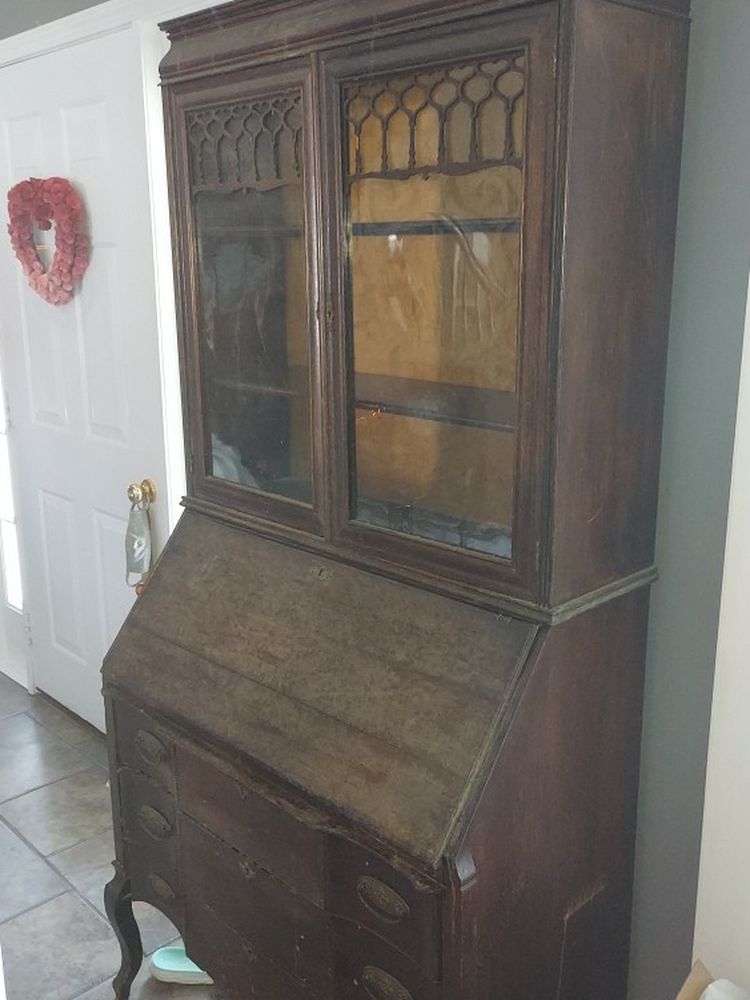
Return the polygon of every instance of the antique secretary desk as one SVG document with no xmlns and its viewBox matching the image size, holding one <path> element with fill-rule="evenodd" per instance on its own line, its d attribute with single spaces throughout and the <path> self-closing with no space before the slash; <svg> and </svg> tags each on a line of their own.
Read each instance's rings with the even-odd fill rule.
<svg viewBox="0 0 750 1000">
<path fill-rule="evenodd" d="M 192 956 L 234 1000 L 620 1000 L 625 998 L 645 638 L 650 585 L 689 13 L 688 0 L 241 0 L 166 24 L 172 47 L 162 64 L 190 483 L 183 518 L 104 664 L 118 858 L 106 903 L 124 954 L 114 993 L 125 999 L 142 956 L 130 902 L 146 899 L 172 918 Z"/>
</svg>

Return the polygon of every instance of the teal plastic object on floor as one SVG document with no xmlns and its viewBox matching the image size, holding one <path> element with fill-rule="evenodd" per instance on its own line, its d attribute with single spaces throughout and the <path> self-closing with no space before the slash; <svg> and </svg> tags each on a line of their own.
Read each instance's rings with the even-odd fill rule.
<svg viewBox="0 0 750 1000">
<path fill-rule="evenodd" d="M 151 976 L 158 981 L 168 983 L 174 983 L 186 985 L 211 985 L 213 980 L 187 957 L 184 947 L 178 946 L 169 946 L 158 949 L 151 957 L 150 968 Z"/>
</svg>

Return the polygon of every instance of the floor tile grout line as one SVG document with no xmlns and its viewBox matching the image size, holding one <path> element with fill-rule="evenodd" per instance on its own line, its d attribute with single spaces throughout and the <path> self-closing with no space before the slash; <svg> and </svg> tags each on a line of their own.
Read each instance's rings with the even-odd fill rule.
<svg viewBox="0 0 750 1000">
<path fill-rule="evenodd" d="M 74 748 L 78 748 L 76 744 L 55 730 L 47 723 L 33 715 L 34 707 L 26 709 L 24 714 L 28 715 L 31 719 L 47 731 L 55 736 L 61 741 Z M 86 738 L 95 737 L 97 731 L 89 733 L 82 726 L 81 729 Z M 54 708 L 54 706 L 49 706 L 49 703 L 42 699 L 42 704 L 48 705 L 49 707 Z M 75 720 L 71 719 L 69 725 L 76 725 Z M 101 734 L 102 740 L 106 739 L 105 734 Z M 40 697 L 38 695 L 30 697 Z"/>
<path fill-rule="evenodd" d="M 31 707 L 16 713 L 0 718 L 0 726 L 8 720 L 24 716 L 54 739 L 68 748 L 76 751 L 84 758 L 103 770 L 108 769 L 88 751 L 82 748 L 91 741 L 96 739 L 98 734 L 101 738 L 102 746 L 106 747 L 106 736 L 95 730 L 90 733 L 83 731 L 86 738 L 77 744 L 52 728 L 46 723 L 32 714 L 35 708 Z M 76 724 L 71 720 L 71 726 Z"/>
<path fill-rule="evenodd" d="M 11 916 L 0 922 L 0 929 L 13 921 L 22 917 L 34 911 L 63 896 L 71 894 L 69 887 L 64 889 L 43 900 L 39 901 L 23 910 Z"/>
<path fill-rule="evenodd" d="M 0 822 L 4 825 L 28 848 L 41 859 L 51 868 L 66 878 L 53 863 L 48 859 L 79 846 L 96 837 L 100 836 L 111 829 L 110 824 L 71 844 L 57 850 L 48 855 L 46 855 L 16 827 L 13 823 L 0 813 Z M 68 777 L 74 777 L 77 775 L 72 775 Z"/>
<path fill-rule="evenodd" d="M 111 976 L 90 987 L 84 993 L 80 993 L 70 1000 L 84 1000 L 93 991 L 112 983 L 113 977 Z"/>
<path fill-rule="evenodd" d="M 23 792 L 0 801 L 0 818 L 2 818 L 2 809 L 7 805 L 16 801 L 25 796 L 53 786 L 78 775 L 88 770 L 96 769 L 100 771 L 105 771 L 102 767 L 85 758 L 84 759 L 87 766 L 53 780 L 28 789 Z"/>
<path fill-rule="evenodd" d="M 24 844 L 30 850 L 52 868 L 49 864 L 45 855 L 10 821 L 5 817 L 0 814 L 0 822 Z"/>
<path fill-rule="evenodd" d="M 108 825 L 85 837 L 67 846 L 58 849 L 43 857 L 51 863 L 54 858 L 65 852 L 80 846 L 85 843 L 102 835 L 107 832 L 112 832 L 112 823 L 108 823 Z"/>
<path fill-rule="evenodd" d="M 19 712 L 13 712 L 6 716 L 0 717 L 0 724 L 8 720 L 19 717 L 21 715 L 25 715 L 29 716 L 30 708 L 20 710 Z"/>
</svg>

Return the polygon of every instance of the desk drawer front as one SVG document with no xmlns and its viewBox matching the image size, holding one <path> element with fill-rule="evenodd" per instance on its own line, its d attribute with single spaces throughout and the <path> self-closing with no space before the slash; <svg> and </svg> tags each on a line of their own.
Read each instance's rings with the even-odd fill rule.
<svg viewBox="0 0 750 1000">
<path fill-rule="evenodd" d="M 117 757 L 119 763 L 150 777 L 167 790 L 174 793 L 175 783 L 173 747 L 169 738 L 159 726 L 151 720 L 147 714 L 122 701 L 115 703 L 115 718 L 117 741 Z"/>
<path fill-rule="evenodd" d="M 177 763 L 180 809 L 242 853 L 255 865 L 269 872 L 316 905 L 322 907 L 324 900 L 324 834 L 300 822 L 284 810 L 233 778 L 182 748 L 177 748 Z"/>
<path fill-rule="evenodd" d="M 324 914 L 303 897 L 293 893 L 283 884 L 261 869 L 255 868 L 247 857 L 234 850 L 187 818 L 183 818 L 181 825 L 182 858 L 191 897 L 199 899 L 222 916 L 230 926 L 241 932 L 248 945 L 280 965 L 301 980 L 317 985 L 327 983 L 329 976 L 329 953 Z"/>
<path fill-rule="evenodd" d="M 316 994 L 294 977 L 254 952 L 241 938 L 225 927 L 213 911 L 193 900 L 189 900 L 185 941 L 187 953 L 200 967 L 209 970 L 216 982 L 231 1000 L 319 1000 Z"/>
<path fill-rule="evenodd" d="M 328 902 L 330 911 L 372 931 L 392 944 L 419 965 L 430 979 L 440 979 L 441 942 L 441 892 L 417 888 L 410 879 L 376 855 L 341 839 L 331 838 L 329 845 L 329 879 Z"/>
<path fill-rule="evenodd" d="M 176 883 L 178 866 L 176 807 L 173 797 L 153 781 L 126 768 L 121 768 L 118 773 L 120 795 L 122 830 L 126 853 L 146 860 L 153 866 L 157 867 L 162 876 Z"/>
<path fill-rule="evenodd" d="M 332 918 L 332 930 L 336 984 L 334 992 L 335 1000 L 439 1000 L 441 995 L 439 985 L 429 979 L 409 958 L 387 944 L 379 937 L 338 918 Z"/>
</svg>

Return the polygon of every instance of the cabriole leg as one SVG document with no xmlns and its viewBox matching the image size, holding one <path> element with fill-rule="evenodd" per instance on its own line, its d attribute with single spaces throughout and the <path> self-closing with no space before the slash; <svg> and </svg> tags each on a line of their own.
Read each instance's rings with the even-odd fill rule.
<svg viewBox="0 0 750 1000">
<path fill-rule="evenodd" d="M 113 981 L 114 992 L 117 1000 L 128 1000 L 132 984 L 141 966 L 143 955 L 140 933 L 132 911 L 132 900 L 129 881 L 119 864 L 115 862 L 115 876 L 105 888 L 104 897 L 106 912 L 120 945 L 122 958 L 120 970 Z"/>
</svg>

